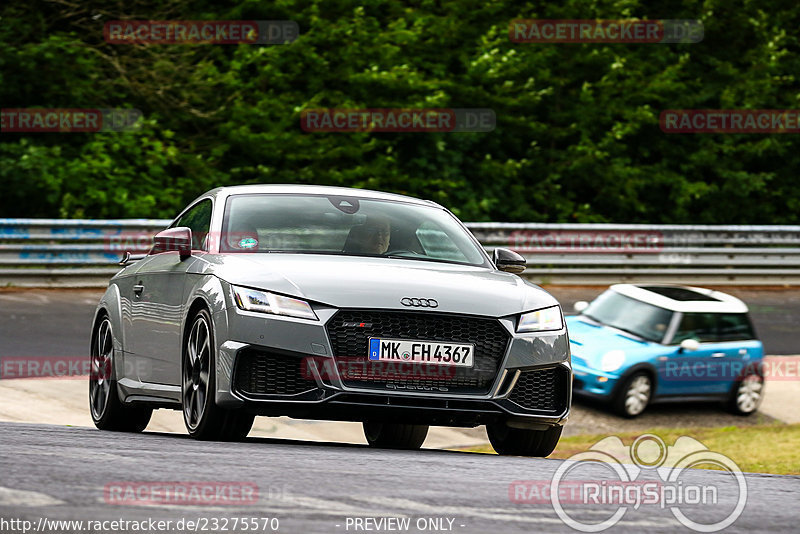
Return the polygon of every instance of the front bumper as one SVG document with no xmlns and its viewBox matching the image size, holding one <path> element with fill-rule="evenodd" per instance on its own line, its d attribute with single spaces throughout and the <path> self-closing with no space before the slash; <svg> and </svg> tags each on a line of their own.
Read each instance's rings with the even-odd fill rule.
<svg viewBox="0 0 800 534">
<path fill-rule="evenodd" d="M 535 335 L 516 333 L 513 318 L 493 319 L 508 338 L 494 374 L 484 390 L 447 387 L 450 383 L 413 380 L 397 380 L 381 383 L 348 379 L 327 327 L 339 310 L 315 305 L 319 322 L 243 311 L 234 306 L 219 312 L 215 320 L 218 347 L 216 400 L 219 405 L 230 408 L 242 408 L 263 415 L 285 415 L 302 418 L 359 421 L 380 418 L 424 424 L 471 426 L 502 420 L 524 427 L 550 426 L 564 423 L 568 417 L 571 400 L 572 369 L 570 365 L 568 340 L 565 330 Z M 382 310 L 392 314 L 398 310 Z"/>
<path fill-rule="evenodd" d="M 572 364 L 573 372 L 573 390 L 575 395 L 583 395 L 604 398 L 611 398 L 615 388 L 620 379 L 619 375 L 612 373 L 607 373 L 588 366 L 580 358 L 573 358 Z"/>
</svg>

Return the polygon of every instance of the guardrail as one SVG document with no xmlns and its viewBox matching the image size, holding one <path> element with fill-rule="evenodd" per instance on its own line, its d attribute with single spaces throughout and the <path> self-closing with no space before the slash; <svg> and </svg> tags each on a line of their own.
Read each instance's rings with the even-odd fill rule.
<svg viewBox="0 0 800 534">
<path fill-rule="evenodd" d="M 487 250 L 502 246 L 514 249 L 525 256 L 529 266 L 524 275 L 540 283 L 592 285 L 602 285 L 614 282 L 674 282 L 688 284 L 734 285 L 800 285 L 800 226 L 753 226 L 602 224 L 496 223 L 473 223 L 467 225 Z"/>
<path fill-rule="evenodd" d="M 529 266 L 524 276 L 538 283 L 554 284 L 602 285 L 620 281 L 672 282 L 717 285 L 800 285 L 800 226 L 717 226 L 509 223 L 468 223 L 470 229 L 489 252 L 498 247 L 512 248 L 526 257 Z M 0 219 L 0 286 L 104 286 L 110 277 L 120 269 L 117 263 L 126 250 L 142 251 L 148 248 L 155 233 L 169 224 L 169 220 L 130 219 L 110 220 Z"/>
</svg>

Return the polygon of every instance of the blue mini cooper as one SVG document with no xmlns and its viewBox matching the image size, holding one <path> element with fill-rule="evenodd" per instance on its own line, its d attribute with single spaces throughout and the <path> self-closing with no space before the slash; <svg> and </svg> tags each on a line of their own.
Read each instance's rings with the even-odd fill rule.
<svg viewBox="0 0 800 534">
<path fill-rule="evenodd" d="M 691 287 L 645 284 L 641 285 L 619 284 L 612 286 L 590 303 L 579 302 L 574 306 L 579 315 L 567 317 L 574 375 L 573 393 L 577 396 L 591 397 L 608 401 L 615 412 L 626 417 L 636 417 L 651 403 L 673 401 L 721 400 L 735 413 L 747 416 L 757 411 L 764 393 L 764 382 L 762 370 L 763 348 L 755 333 L 745 304 L 735 297 L 716 291 Z"/>
</svg>

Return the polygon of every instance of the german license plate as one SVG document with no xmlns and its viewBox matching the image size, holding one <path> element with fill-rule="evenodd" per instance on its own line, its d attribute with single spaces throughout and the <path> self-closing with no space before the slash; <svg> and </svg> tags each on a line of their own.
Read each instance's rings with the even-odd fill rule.
<svg viewBox="0 0 800 534">
<path fill-rule="evenodd" d="M 392 361 L 444 365 L 466 367 L 472 367 L 474 359 L 474 344 L 447 343 L 410 340 L 402 340 L 370 338 L 368 358 L 372 361 Z"/>
</svg>

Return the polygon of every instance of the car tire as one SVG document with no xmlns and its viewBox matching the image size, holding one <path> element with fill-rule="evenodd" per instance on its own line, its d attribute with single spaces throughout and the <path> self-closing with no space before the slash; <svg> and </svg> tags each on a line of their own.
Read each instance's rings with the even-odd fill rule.
<svg viewBox="0 0 800 534">
<path fill-rule="evenodd" d="M 650 375 L 645 372 L 636 372 L 629 377 L 624 381 L 612 403 L 612 408 L 617 414 L 627 418 L 634 418 L 643 413 L 652 398 L 653 388 L 653 381 Z"/>
<path fill-rule="evenodd" d="M 544 430 L 521 429 L 509 427 L 504 423 L 487 424 L 487 434 L 496 454 L 505 455 L 543 457 L 549 456 L 555 448 L 560 438 L 563 426 L 554 426 Z"/>
<path fill-rule="evenodd" d="M 201 309 L 190 319 L 183 351 L 181 371 L 182 375 L 181 402 L 185 425 L 190 436 L 199 440 L 222 441 L 239 441 L 246 437 L 253 425 L 254 415 L 243 412 L 227 410 L 217 406 L 214 397 L 216 389 L 216 375 L 214 368 L 216 349 L 212 320 L 207 310 Z"/>
<path fill-rule="evenodd" d="M 427 437 L 429 426 L 423 425 L 371 422 L 364 422 L 363 425 L 364 434 L 370 446 L 377 448 L 395 449 L 412 450 L 419 449 Z"/>
<path fill-rule="evenodd" d="M 764 378 L 760 373 L 754 372 L 748 372 L 738 379 L 733 385 L 728 402 L 728 408 L 733 414 L 741 416 L 750 416 L 757 412 L 763 398 L 764 392 Z"/>
<path fill-rule="evenodd" d="M 147 426 L 152 414 L 152 409 L 138 406 L 126 405 L 120 400 L 114 368 L 115 353 L 113 327 L 110 318 L 105 314 L 100 316 L 92 334 L 91 361 L 89 384 L 89 404 L 91 417 L 96 427 L 101 430 L 129 432 L 142 432 Z"/>
</svg>

